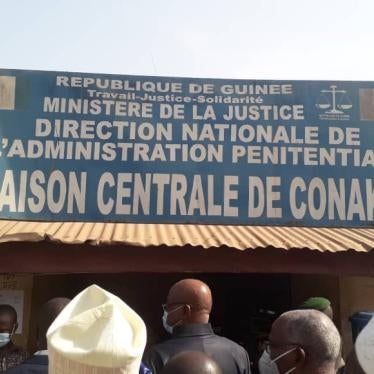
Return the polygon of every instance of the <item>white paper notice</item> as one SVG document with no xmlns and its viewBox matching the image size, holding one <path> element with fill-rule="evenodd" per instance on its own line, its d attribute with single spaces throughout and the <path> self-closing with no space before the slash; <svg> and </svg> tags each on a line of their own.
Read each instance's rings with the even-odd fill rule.
<svg viewBox="0 0 374 374">
<path fill-rule="evenodd" d="M 11 76 L 0 76 L 0 109 L 3 110 L 14 110 L 15 106 L 15 96 L 16 78 Z"/>
<path fill-rule="evenodd" d="M 8 304 L 12 306 L 16 310 L 18 318 L 18 327 L 16 331 L 16 334 L 22 334 L 23 323 L 24 295 L 24 291 L 20 290 L 0 290 L 0 304 Z"/>
</svg>

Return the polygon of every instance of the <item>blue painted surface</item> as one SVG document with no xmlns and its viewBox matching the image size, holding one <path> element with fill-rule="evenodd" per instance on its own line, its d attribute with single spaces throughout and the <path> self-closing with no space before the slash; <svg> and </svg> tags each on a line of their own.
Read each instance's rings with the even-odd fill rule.
<svg viewBox="0 0 374 374">
<path fill-rule="evenodd" d="M 373 170 L 374 160 L 374 82 L 220 80 L 176 78 L 11 70 L 0 70 L 0 217 L 4 219 L 57 221 L 150 222 L 262 225 L 364 227 L 373 226 L 374 188 Z"/>
</svg>

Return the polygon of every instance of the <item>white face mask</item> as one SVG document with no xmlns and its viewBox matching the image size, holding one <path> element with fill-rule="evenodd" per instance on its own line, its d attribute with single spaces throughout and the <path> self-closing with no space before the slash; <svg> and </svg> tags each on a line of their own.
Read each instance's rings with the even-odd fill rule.
<svg viewBox="0 0 374 374">
<path fill-rule="evenodd" d="M 10 342 L 11 338 L 11 334 L 9 333 L 0 333 L 0 348 L 5 346 Z"/>
<path fill-rule="evenodd" d="M 164 329 L 170 334 L 172 334 L 174 326 L 178 324 L 181 321 L 177 321 L 173 326 L 170 326 L 167 322 L 168 315 L 174 312 L 184 306 L 185 305 L 182 305 L 178 307 L 169 312 L 168 313 L 165 309 L 162 317 L 162 321 Z"/>
<path fill-rule="evenodd" d="M 276 366 L 276 361 L 285 356 L 296 349 L 297 348 L 294 348 L 290 350 L 283 353 L 272 360 L 268 352 L 265 350 L 262 355 L 258 363 L 259 367 L 260 374 L 281 374 L 278 369 L 277 364 Z M 294 367 L 283 374 L 288 374 L 293 372 L 296 368 L 297 367 Z"/>
<path fill-rule="evenodd" d="M 0 333 L 0 348 L 1 348 L 7 345 L 11 340 L 11 338 L 14 332 L 15 328 L 15 326 L 14 326 L 11 333 Z"/>
<path fill-rule="evenodd" d="M 167 323 L 168 313 L 167 311 L 164 311 L 162 318 L 162 321 L 164 329 L 170 334 L 172 334 L 173 331 L 173 327 L 171 326 Z"/>
</svg>

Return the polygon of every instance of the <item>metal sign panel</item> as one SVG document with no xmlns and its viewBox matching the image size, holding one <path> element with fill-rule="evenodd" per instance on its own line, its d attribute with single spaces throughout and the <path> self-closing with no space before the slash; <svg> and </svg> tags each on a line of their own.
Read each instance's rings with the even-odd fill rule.
<svg viewBox="0 0 374 374">
<path fill-rule="evenodd" d="M 17 220 L 182 223 L 351 227 L 373 226 L 374 202 L 374 82 L 280 81 L 175 78 L 11 70 L 0 70 L 0 218 Z"/>
</svg>

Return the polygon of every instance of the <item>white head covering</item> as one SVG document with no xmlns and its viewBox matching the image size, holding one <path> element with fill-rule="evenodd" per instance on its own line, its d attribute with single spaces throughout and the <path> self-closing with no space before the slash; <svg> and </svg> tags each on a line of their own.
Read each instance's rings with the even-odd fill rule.
<svg viewBox="0 0 374 374">
<path fill-rule="evenodd" d="M 138 374 L 146 341 L 146 327 L 141 317 L 119 298 L 97 286 L 92 285 L 76 296 L 64 309 L 50 327 L 47 333 L 49 364 L 49 374 Z"/>
<path fill-rule="evenodd" d="M 362 369 L 367 373 L 374 373 L 374 318 L 372 318 L 360 333 L 357 338 L 355 344 L 355 348 L 358 361 Z"/>
</svg>

